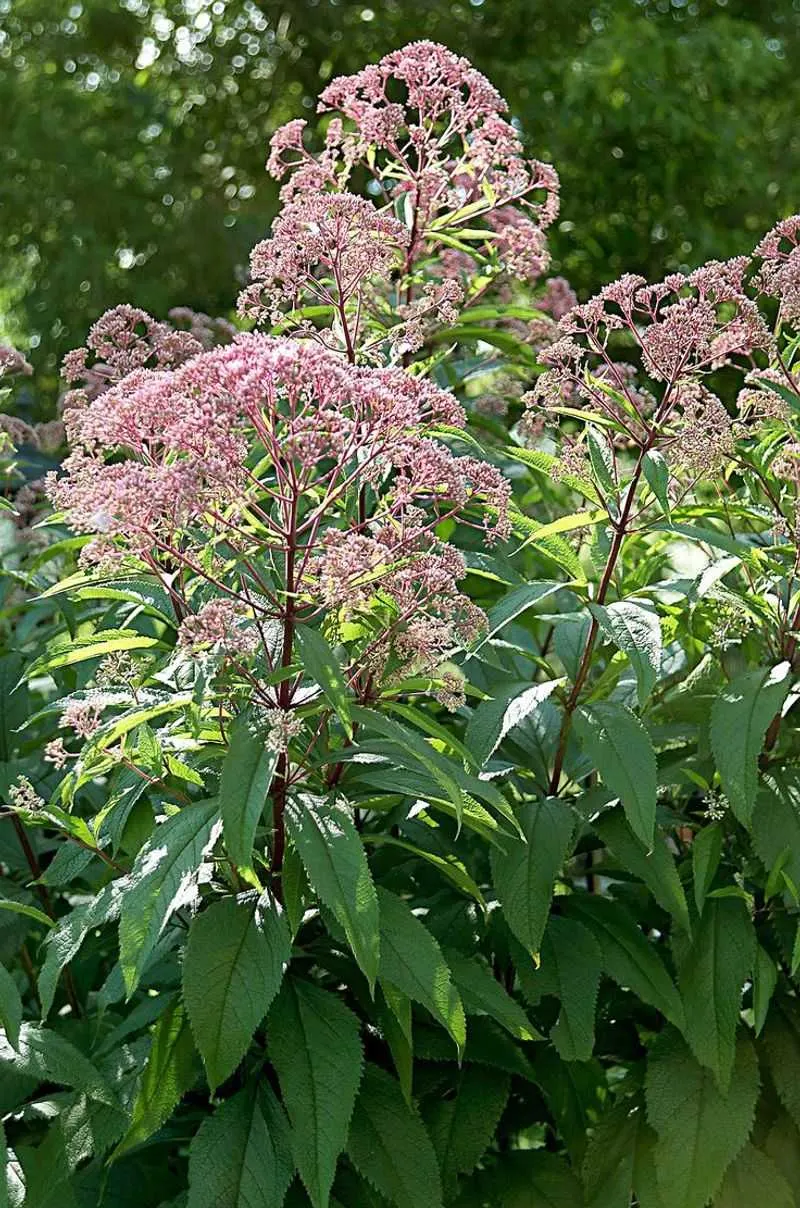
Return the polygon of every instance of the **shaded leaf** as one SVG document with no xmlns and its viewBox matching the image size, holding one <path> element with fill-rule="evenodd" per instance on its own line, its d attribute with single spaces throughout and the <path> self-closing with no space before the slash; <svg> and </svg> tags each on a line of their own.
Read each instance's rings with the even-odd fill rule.
<svg viewBox="0 0 800 1208">
<path fill-rule="evenodd" d="M 712 748 L 724 791 L 737 818 L 746 825 L 750 822 L 758 788 L 758 760 L 767 730 L 772 720 L 780 711 L 789 690 L 791 678 L 791 664 L 783 662 L 774 667 L 745 672 L 738 676 L 719 693 L 712 706 L 710 731 Z"/>
</svg>

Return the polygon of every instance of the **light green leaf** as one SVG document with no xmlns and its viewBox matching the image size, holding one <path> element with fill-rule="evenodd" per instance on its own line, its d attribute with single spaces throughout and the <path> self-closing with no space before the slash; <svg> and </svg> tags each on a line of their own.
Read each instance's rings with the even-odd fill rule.
<svg viewBox="0 0 800 1208">
<path fill-rule="evenodd" d="M 426 1008 L 450 1034 L 459 1051 L 463 1051 L 466 1038 L 466 1027 L 463 1005 L 437 941 L 405 902 L 385 889 L 378 889 L 380 915 L 380 978 Z"/>
<path fill-rule="evenodd" d="M 597 428 L 590 424 L 585 429 L 590 462 L 595 479 L 606 495 L 616 495 L 617 485 L 614 478 L 614 455 L 612 447 L 606 436 Z"/>
<path fill-rule="evenodd" d="M 234 1072 L 278 990 L 291 953 L 291 941 L 285 918 L 278 903 L 265 896 L 257 902 L 253 894 L 242 900 L 228 897 L 213 903 L 194 918 L 190 928 L 183 965 L 183 994 L 190 1024 L 205 1067 L 212 1092 Z"/>
<path fill-rule="evenodd" d="M 689 913 L 685 895 L 672 855 L 663 836 L 657 831 L 651 848 L 645 847 L 634 834 L 621 808 L 617 807 L 602 813 L 592 821 L 592 827 L 624 868 L 646 884 L 656 902 L 675 919 L 683 931 L 690 932 Z"/>
<path fill-rule="evenodd" d="M 563 584 L 556 581 L 540 581 L 542 582 L 527 583 L 515 588 L 489 611 L 487 629 L 481 640 L 467 656 L 467 660 L 472 657 L 489 642 L 508 624 L 530 608 L 563 589 Z M 542 532 L 538 529 L 537 536 Z"/>
<path fill-rule="evenodd" d="M 633 915 L 621 904 L 610 899 L 596 895 L 574 893 L 563 901 L 568 914 L 586 927 L 598 942 L 602 955 L 603 972 L 623 987 L 628 988 L 641 999 L 656 1008 L 672 1023 L 682 1029 L 684 1021 L 684 1012 L 680 996 L 654 944 L 647 939 L 638 926 Z"/>
<path fill-rule="evenodd" d="M 249 716 L 241 712 L 230 727 L 228 748 L 222 767 L 220 786 L 220 805 L 225 845 L 232 860 L 241 868 L 251 868 L 255 833 L 266 804 L 278 756 L 276 752 L 266 750 L 263 741 L 254 735 L 249 728 Z"/>
<path fill-rule="evenodd" d="M 574 816 L 565 804 L 555 799 L 526 802 L 519 812 L 519 819 L 526 841 L 503 838 L 504 851 L 493 848 L 490 854 L 493 881 L 509 928 L 529 953 L 537 953 L 547 920 L 555 881 L 568 851 L 574 828 Z"/>
<path fill-rule="evenodd" d="M 54 923 L 52 919 L 41 910 L 26 903 L 10 899 L 6 900 L 0 900 L 0 910 L 8 911 L 14 913 L 30 918 L 43 925 L 49 929 L 54 927 Z"/>
<path fill-rule="evenodd" d="M 352 821 L 350 809 L 344 802 L 305 794 L 299 794 L 289 799 L 286 806 L 287 831 L 305 867 L 310 883 L 322 901 L 332 912 L 344 930 L 357 961 L 373 989 L 378 972 L 380 940 L 378 902 L 364 847 Z"/>
<path fill-rule="evenodd" d="M 478 957 L 468 957 L 455 951 L 448 950 L 445 955 L 460 994 L 466 1015 L 487 1015 L 517 1039 L 527 1041 L 542 1039 L 541 1035 L 533 1025 L 522 1007 L 510 995 L 503 985 L 494 976 L 488 966 Z"/>
<path fill-rule="evenodd" d="M 577 709 L 574 722 L 579 741 L 609 789 L 619 798 L 634 834 L 648 847 L 653 843 L 657 785 L 656 756 L 649 735 L 639 719 L 627 708 L 614 702 L 605 701 Z"/>
<path fill-rule="evenodd" d="M 711 1072 L 697 1062 L 682 1040 L 674 1033 L 665 1033 L 653 1049 L 648 1060 L 646 1091 L 648 1118 L 658 1137 L 655 1149 L 655 1160 L 659 1187 L 667 1208 L 703 1208 L 718 1189 L 728 1167 L 744 1146 L 752 1127 L 759 1090 L 758 1065 L 752 1045 L 744 1033 L 740 1034 L 729 1090 L 723 1094 Z"/>
<path fill-rule="evenodd" d="M 629 659 L 637 678 L 639 705 L 644 705 L 656 683 L 660 670 L 662 651 L 661 629 L 658 615 L 654 610 L 632 600 L 622 600 L 606 606 L 589 603 L 589 609 L 598 622 L 602 631 Z"/>
<path fill-rule="evenodd" d="M 679 981 L 686 1014 L 685 1036 L 697 1060 L 712 1070 L 722 1090 L 727 1089 L 735 1057 L 735 1036 L 740 1014 L 742 988 L 751 971 L 755 949 L 755 932 L 745 904 L 738 897 L 712 898 L 708 899 L 690 948 L 681 964 Z"/>
<path fill-rule="evenodd" d="M 417 1112 L 405 1102 L 398 1082 L 376 1066 L 368 1064 L 356 1105 L 347 1145 L 348 1156 L 361 1175 L 397 1208 L 442 1208 L 441 1179 L 432 1143 Z"/>
<path fill-rule="evenodd" d="M 467 725 L 465 743 L 476 766 L 482 768 L 507 735 L 538 710 L 542 704 L 564 680 L 556 679 L 544 683 L 516 685 L 497 698 L 482 701 L 474 710 Z"/>
<path fill-rule="evenodd" d="M 4 965 L 0 964 L 0 1024 L 12 1046 L 16 1048 L 19 1042 L 20 1028 L 22 1020 L 23 1010 L 21 995 L 11 974 Z"/>
<path fill-rule="evenodd" d="M 294 1158 L 314 1208 L 327 1208 L 338 1158 L 345 1145 L 362 1072 L 362 1055 L 358 1020 L 336 996 L 306 981 L 287 977 L 268 1017 L 267 1038 L 270 1058 L 276 1069 L 283 1099 L 292 1127 L 291 1141 Z"/>
<path fill-rule="evenodd" d="M 738 820 L 749 826 L 758 788 L 758 760 L 767 730 L 774 717 L 779 713 L 788 693 L 791 680 L 791 664 L 783 662 L 774 667 L 745 672 L 728 684 L 714 701 L 711 712 L 711 742 L 723 789 Z"/>
<path fill-rule="evenodd" d="M 642 463 L 645 478 L 662 510 L 667 517 L 670 513 L 670 506 L 668 494 L 668 487 L 670 474 L 668 464 L 662 454 L 655 450 L 649 450 L 643 458 Z"/>
<path fill-rule="evenodd" d="M 201 1125 L 190 1146 L 188 1208 L 281 1208 L 294 1173 L 288 1125 L 284 1112 L 266 1082 L 259 1085 L 251 1085 L 224 1102 Z"/>
<path fill-rule="evenodd" d="M 352 738 L 352 695 L 346 683 L 341 667 L 329 645 L 320 632 L 302 625 L 297 631 L 296 638 L 300 649 L 305 670 L 321 689 L 328 702 L 342 723 L 349 738 Z"/>
<path fill-rule="evenodd" d="M 141 634 L 134 630 L 109 630 L 73 637 L 67 635 L 54 639 L 49 645 L 48 651 L 28 665 L 25 674 L 29 681 L 58 669 L 114 652 L 163 646 L 158 638 Z"/>
<path fill-rule="evenodd" d="M 491 1142 L 509 1096 L 510 1076 L 503 1072 L 467 1065 L 459 1072 L 455 1097 L 430 1099 L 423 1110 L 423 1118 L 432 1142 L 439 1164 L 443 1186 L 448 1200 L 457 1186 L 459 1176 L 472 1173 Z"/>
<path fill-rule="evenodd" d="M 145 1141 L 156 1132 L 172 1114 L 182 1097 L 193 1086 L 196 1076 L 195 1051 L 190 1028 L 183 1005 L 175 998 L 159 1018 L 153 1030 L 151 1046 L 132 1111 L 130 1126 L 112 1155 L 113 1160 Z"/>
<path fill-rule="evenodd" d="M 210 800 L 186 806 L 159 826 L 138 854 L 124 894 L 120 922 L 120 957 L 128 998 L 132 995 L 156 943 L 173 913 L 194 898 L 196 874 L 205 854 L 216 839 L 218 802 Z"/>
<path fill-rule="evenodd" d="M 722 1185 L 713 1202 L 713 1208 L 743 1208 L 747 1206 L 770 1208 L 795 1208 L 796 1202 L 793 1190 L 771 1158 L 751 1144 L 747 1144 L 737 1159 L 728 1170 Z"/>
</svg>

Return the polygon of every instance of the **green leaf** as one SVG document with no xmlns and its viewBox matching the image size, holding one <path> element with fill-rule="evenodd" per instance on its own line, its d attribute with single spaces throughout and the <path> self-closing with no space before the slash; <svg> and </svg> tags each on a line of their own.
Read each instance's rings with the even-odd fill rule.
<svg viewBox="0 0 800 1208">
<path fill-rule="evenodd" d="M 218 829 L 215 824 L 218 808 L 216 799 L 185 807 L 158 826 L 138 854 L 123 897 L 119 930 L 120 938 L 120 959 L 128 997 L 132 995 L 156 943 L 173 913 L 194 897 L 196 874 L 205 854 L 214 841 Z"/>
<path fill-rule="evenodd" d="M 557 679 L 533 685 L 528 684 L 518 685 L 496 698 L 482 701 L 473 712 L 468 723 L 465 736 L 465 743 L 476 766 L 481 769 L 507 735 L 537 711 L 541 705 L 564 680 Z"/>
<path fill-rule="evenodd" d="M 737 819 L 749 826 L 758 788 L 758 760 L 767 730 L 774 717 L 779 713 L 788 693 L 791 679 L 791 664 L 785 661 L 772 668 L 744 672 L 727 685 L 713 703 L 711 714 L 711 743 L 723 790 Z"/>
<path fill-rule="evenodd" d="M 114 652 L 163 646 L 162 642 L 157 638 L 141 634 L 134 630 L 109 630 L 72 638 L 68 635 L 54 639 L 49 645 L 47 653 L 41 656 L 28 665 L 25 674 L 28 681 L 50 673 L 55 670 Z"/>
<path fill-rule="evenodd" d="M 540 967 L 520 979 L 526 998 L 536 1004 L 543 996 L 552 995 L 560 1000 L 561 1010 L 550 1037 L 563 1061 L 589 1061 L 594 1045 L 594 1029 L 595 1011 L 602 966 L 601 948 L 589 930 L 574 920 L 554 915 L 549 919 L 542 943 Z"/>
<path fill-rule="evenodd" d="M 489 1204 L 494 1208 L 584 1208 L 584 1199 L 581 1184 L 562 1157 L 541 1149 L 530 1149 L 503 1154 L 501 1163 L 477 1176 L 476 1183 L 479 1198 L 474 1203 L 482 1205 Z"/>
<path fill-rule="evenodd" d="M 761 945 L 757 943 L 753 967 L 753 990 L 752 995 L 753 1025 L 756 1037 L 762 1032 L 767 1016 L 770 1004 L 777 982 L 778 972 L 775 962 Z"/>
<path fill-rule="evenodd" d="M 541 1035 L 532 1024 L 524 1010 L 510 995 L 503 985 L 495 978 L 490 969 L 479 957 L 467 957 L 454 951 L 446 951 L 446 958 L 462 1000 L 466 1015 L 487 1015 L 517 1039 L 527 1041 L 542 1039 Z"/>
<path fill-rule="evenodd" d="M 627 708 L 614 702 L 605 701 L 577 709 L 574 719 L 575 728 L 581 745 L 607 786 L 620 800 L 633 833 L 648 847 L 653 843 L 657 785 L 656 756 L 649 735 L 639 719 Z"/>
<path fill-rule="evenodd" d="M 698 913 L 702 913 L 706 896 L 712 885 L 720 860 L 724 835 L 721 827 L 718 823 L 704 827 L 695 834 L 692 846 L 692 858 L 694 897 Z"/>
<path fill-rule="evenodd" d="M 654 610 L 632 600 L 622 600 L 606 606 L 589 603 L 589 609 L 598 622 L 602 631 L 629 659 L 637 678 L 639 706 L 644 706 L 656 682 L 660 671 L 662 651 L 661 629 L 658 615 Z"/>
<path fill-rule="evenodd" d="M 563 589 L 563 584 L 556 581 L 542 581 L 533 583 L 526 583 L 514 589 L 489 611 L 487 619 L 488 623 L 487 629 L 481 640 L 467 655 L 467 660 L 471 658 L 489 642 L 508 624 L 530 608 Z"/>
<path fill-rule="evenodd" d="M 466 1033 L 464 1009 L 447 964 L 435 938 L 404 901 L 387 890 L 378 888 L 380 914 L 380 978 L 426 1008 L 450 1034 L 460 1053 L 464 1048 Z"/>
<path fill-rule="evenodd" d="M 747 1144 L 737 1159 L 728 1170 L 722 1185 L 713 1202 L 713 1208 L 740 1208 L 761 1205 L 765 1208 L 795 1208 L 796 1202 L 793 1190 L 771 1158 L 751 1144 Z"/>
<path fill-rule="evenodd" d="M 800 887 L 800 792 L 794 779 L 769 776 L 757 795 L 751 828 L 756 853 L 768 871 L 779 865 L 788 875 L 793 886 Z"/>
<path fill-rule="evenodd" d="M 160 1128 L 172 1114 L 182 1097 L 193 1086 L 196 1076 L 195 1050 L 185 1009 L 178 999 L 173 999 L 153 1027 L 151 1047 L 132 1109 L 130 1126 L 112 1155 L 115 1160 L 129 1150 L 144 1142 Z"/>
<path fill-rule="evenodd" d="M 267 1084 L 253 1084 L 224 1102 L 201 1125 L 191 1144 L 189 1152 L 189 1192 L 187 1208 L 281 1208 L 294 1173 L 288 1124 L 282 1108 Z"/>
<path fill-rule="evenodd" d="M 624 906 L 610 899 L 595 895 L 575 893 L 563 900 L 568 914 L 586 927 L 598 942 L 602 955 L 603 972 L 623 987 L 628 988 L 641 999 L 656 1008 L 674 1025 L 682 1029 L 684 1021 L 684 1012 L 680 996 L 654 944 L 648 940 L 637 925 L 634 917 Z"/>
<path fill-rule="evenodd" d="M 327 642 L 320 632 L 302 625 L 297 631 L 296 638 L 300 649 L 305 670 L 321 689 L 328 702 L 342 723 L 349 738 L 352 738 L 352 695 L 347 685 L 339 663 Z"/>
<path fill-rule="evenodd" d="M 24 1175 L 13 1151 L 7 1147 L 4 1127 L 0 1121 L 0 1163 L 2 1163 L 2 1173 L 0 1173 L 0 1208 L 24 1208 L 26 1199 L 26 1189 Z"/>
<path fill-rule="evenodd" d="M 566 805 L 555 799 L 525 802 L 519 813 L 519 819 L 526 841 L 504 838 L 504 851 L 493 848 L 490 855 L 493 881 L 509 928 L 526 950 L 532 954 L 538 951 L 546 923 L 556 877 L 560 871 L 569 848 L 574 828 L 574 816 Z"/>
<path fill-rule="evenodd" d="M 800 1068 L 800 1011 L 795 1000 L 780 997 L 773 1000 L 761 1040 L 761 1049 L 765 1056 L 766 1065 L 780 1099 L 798 1128 L 800 1128 L 800 1080 L 797 1073 Z"/>
<path fill-rule="evenodd" d="M 4 965 L 0 964 L 0 1022 L 12 1046 L 16 1048 L 19 1042 L 20 1028 L 22 1020 L 23 1010 L 21 995 L 11 974 Z"/>
<path fill-rule="evenodd" d="M 442 1208 L 441 1179 L 432 1143 L 417 1112 L 405 1102 L 398 1082 L 376 1066 L 368 1063 L 354 1112 L 347 1145 L 348 1156 L 363 1177 L 398 1208 Z"/>
<path fill-rule="evenodd" d="M 472 1173 L 491 1142 L 509 1097 L 510 1077 L 506 1073 L 485 1069 L 475 1066 L 466 1066 L 459 1073 L 454 1098 L 429 1100 L 423 1111 L 423 1118 L 432 1142 L 439 1164 L 443 1186 L 448 1200 L 456 1187 L 459 1176 Z"/>
<path fill-rule="evenodd" d="M 47 1017 L 52 1006 L 61 971 L 76 955 L 89 932 L 104 923 L 112 921 L 118 916 L 127 879 L 121 879 L 109 883 L 88 902 L 80 904 L 60 919 L 48 938 L 45 957 L 39 976 L 38 987 L 43 1019 Z"/>
<path fill-rule="evenodd" d="M 723 1094 L 710 1071 L 697 1062 L 683 1041 L 674 1033 L 666 1033 L 659 1039 L 648 1060 L 646 1088 L 648 1118 L 658 1137 L 655 1149 L 655 1160 L 659 1187 L 665 1204 L 672 1208 L 702 1208 L 717 1190 L 728 1167 L 744 1146 L 752 1127 L 759 1090 L 758 1064 L 751 1043 L 743 1033 L 739 1036 L 733 1073 L 728 1091 Z"/>
<path fill-rule="evenodd" d="M 669 474 L 669 467 L 663 455 L 656 450 L 649 450 L 643 458 L 643 469 L 645 478 L 662 510 L 668 518 L 670 512 L 670 506 L 668 494 Z"/>
<path fill-rule="evenodd" d="M 306 981 L 287 976 L 268 1017 L 267 1038 L 270 1058 L 276 1069 L 283 1099 L 292 1127 L 291 1143 L 295 1162 L 315 1208 L 324 1208 L 328 1205 L 338 1157 L 345 1145 L 362 1072 L 362 1055 L 358 1020 L 336 996 Z"/>
<path fill-rule="evenodd" d="M 291 953 L 291 941 L 284 915 L 278 903 L 266 896 L 257 902 L 253 894 L 241 902 L 230 896 L 213 903 L 192 920 L 183 965 L 183 996 L 192 1030 L 205 1067 L 212 1092 L 234 1072 L 278 990 Z"/>
<path fill-rule="evenodd" d="M 39 909 L 26 903 L 9 899 L 7 900 L 0 900 L 0 910 L 6 911 L 30 918 L 39 923 L 45 926 L 49 929 L 54 927 L 54 922 L 49 916 Z"/>
<path fill-rule="evenodd" d="M 357 961 L 373 990 L 378 973 L 380 940 L 378 902 L 364 847 L 352 821 L 350 809 L 343 801 L 304 794 L 290 797 L 286 807 L 286 829 L 304 865 L 311 885 L 324 904 L 328 906 L 344 930 Z"/>
<path fill-rule="evenodd" d="M 622 1101 L 603 1113 L 592 1130 L 582 1166 L 587 1208 L 630 1208 L 636 1150 L 644 1114 L 641 1107 L 628 1101 Z"/>
<path fill-rule="evenodd" d="M 614 455 L 612 447 L 606 436 L 590 423 L 585 430 L 590 462 L 595 479 L 606 495 L 616 495 L 617 485 L 614 478 Z"/>
<path fill-rule="evenodd" d="M 592 822 L 592 827 L 624 868 L 645 883 L 657 903 L 674 918 L 683 931 L 690 932 L 689 913 L 685 895 L 672 855 L 663 836 L 657 831 L 650 849 L 641 843 L 630 827 L 622 809 L 618 807 L 604 812 Z"/>
<path fill-rule="evenodd" d="M 5 1036 L 0 1036 L 0 1069 L 27 1076 L 39 1082 L 53 1082 L 80 1090 L 112 1108 L 117 1106 L 116 1099 L 106 1080 L 88 1058 L 72 1044 L 56 1032 L 27 1023 L 21 1023 L 17 1045 L 13 1049 Z"/>
<path fill-rule="evenodd" d="M 222 767 L 220 785 L 220 805 L 225 846 L 233 862 L 241 868 L 252 868 L 253 845 L 257 827 L 268 800 L 268 795 L 278 757 L 276 752 L 266 750 L 263 741 L 254 735 L 249 728 L 249 716 L 241 712 L 230 727 L 228 748 Z"/>
<path fill-rule="evenodd" d="M 751 971 L 755 949 L 755 933 L 747 908 L 740 898 L 712 898 L 707 902 L 691 946 L 681 965 L 679 981 L 686 1014 L 686 1038 L 697 1060 L 712 1070 L 723 1091 L 727 1088 L 735 1059 L 735 1036 L 740 1013 L 742 988 Z"/>
</svg>

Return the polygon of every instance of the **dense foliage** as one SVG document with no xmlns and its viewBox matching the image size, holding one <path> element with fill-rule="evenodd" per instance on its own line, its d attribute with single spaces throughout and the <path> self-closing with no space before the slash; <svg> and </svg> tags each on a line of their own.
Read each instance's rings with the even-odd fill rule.
<svg viewBox="0 0 800 1208">
<path fill-rule="evenodd" d="M 244 270 L 249 249 L 268 227 L 278 199 L 263 173 L 263 142 L 276 126 L 297 115 L 313 116 L 316 95 L 325 82 L 422 35 L 445 42 L 477 64 L 506 95 L 533 152 L 558 165 L 564 184 L 564 210 L 550 241 L 557 265 L 583 298 L 625 270 L 649 277 L 746 251 L 778 218 L 796 209 L 794 189 L 800 166 L 798 131 L 800 12 L 792 0 L 734 0 L 701 3 L 661 0 L 483 1 L 381 0 L 265 0 L 1 0 L 0 5 L 0 101 L 6 169 L 0 181 L 0 337 L 17 342 L 37 367 L 39 391 L 28 396 L 30 407 L 52 406 L 58 363 L 101 311 L 130 297 L 157 316 L 178 303 L 221 314 L 230 306 L 232 278 Z"/>
<path fill-rule="evenodd" d="M 747 254 L 653 283 L 628 272 L 581 306 L 563 276 L 548 276 L 560 181 L 549 163 L 528 159 L 499 94 L 467 61 L 432 43 L 414 43 L 321 90 L 319 130 L 294 117 L 273 134 L 267 169 L 280 182 L 281 209 L 269 237 L 254 246 L 238 326 L 181 308 L 163 321 L 128 303 L 104 313 L 64 363 L 63 420 L 30 427 L 10 410 L 31 374 L 24 356 L 3 348 L 5 489 L 0 927 L 0 1107 L 8 1205 L 167 1208 L 444 1208 L 737 1208 L 757 1202 L 793 1208 L 800 1183 L 800 785 L 795 714 L 800 656 L 800 216 L 781 221 Z M 42 484 L 22 481 L 51 461 L 65 435 L 70 453 Z"/>
</svg>

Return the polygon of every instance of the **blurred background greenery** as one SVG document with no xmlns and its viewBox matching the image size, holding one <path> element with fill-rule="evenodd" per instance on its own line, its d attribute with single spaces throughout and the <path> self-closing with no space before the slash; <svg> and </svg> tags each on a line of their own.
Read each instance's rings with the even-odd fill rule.
<svg viewBox="0 0 800 1208">
<path fill-rule="evenodd" d="M 750 250 L 762 230 L 799 207 L 800 0 L 492 0 L 36 0 L 0 0 L 0 124 L 4 165 L 0 180 L 0 335 L 28 351 L 45 393 L 56 388 L 57 364 L 65 349 L 82 342 L 88 324 L 109 305 L 128 299 L 161 317 L 176 303 L 218 314 L 230 313 L 250 247 L 266 230 L 277 205 L 276 188 L 263 171 L 267 138 L 274 127 L 292 116 L 313 116 L 315 95 L 332 76 L 352 71 L 411 39 L 433 38 L 468 56 L 502 90 L 524 130 L 531 153 L 554 162 L 562 177 L 563 211 L 552 238 L 557 270 L 568 276 L 582 296 L 626 269 L 657 278 L 673 268 Z"/>
</svg>

